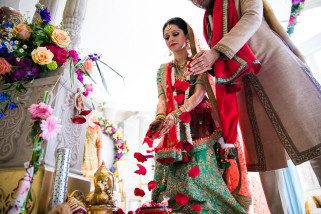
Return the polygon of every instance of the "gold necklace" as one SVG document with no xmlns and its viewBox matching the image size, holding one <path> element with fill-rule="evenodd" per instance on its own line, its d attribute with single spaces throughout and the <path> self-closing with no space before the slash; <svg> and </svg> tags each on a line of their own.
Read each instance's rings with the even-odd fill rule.
<svg viewBox="0 0 321 214">
<path fill-rule="evenodd" d="M 174 60 L 174 63 L 177 68 L 181 70 L 185 68 L 187 64 L 188 60 L 187 58 L 182 64 L 180 64 L 176 61 L 178 60 Z"/>
</svg>

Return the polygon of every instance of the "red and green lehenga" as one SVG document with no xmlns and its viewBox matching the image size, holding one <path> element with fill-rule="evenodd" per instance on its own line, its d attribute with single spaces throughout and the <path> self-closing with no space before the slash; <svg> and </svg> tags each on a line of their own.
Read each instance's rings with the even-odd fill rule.
<svg viewBox="0 0 321 214">
<path fill-rule="evenodd" d="M 152 193 L 152 199 L 156 202 L 160 202 L 169 197 L 169 205 L 174 212 L 185 213 L 193 213 L 193 206 L 198 205 L 202 207 L 202 213 L 245 213 L 243 208 L 232 195 L 223 179 L 221 171 L 217 164 L 217 158 L 213 147 L 221 136 L 220 130 L 216 128 L 213 118 L 213 113 L 212 108 L 207 98 L 206 98 L 190 112 L 191 116 L 191 122 L 187 125 L 180 122 L 178 126 L 174 126 L 166 135 L 156 149 L 156 155 L 155 180 L 158 184 Z M 175 72 L 175 68 L 171 62 L 165 65 L 162 65 L 158 72 L 158 87 L 164 89 L 167 102 L 167 114 L 171 112 L 176 108 L 172 84 L 172 77 Z M 194 88 L 196 84 L 203 84 L 202 81 L 197 80 L 195 76 L 190 76 L 189 97 L 193 94 Z M 177 204 L 177 196 L 178 192 L 188 197 L 188 203 L 184 205 Z M 195 178 L 189 174 L 191 168 L 196 166 L 201 171 Z M 190 128 L 190 133 L 192 140 L 192 146 L 188 141 L 188 136 L 186 129 Z"/>
</svg>

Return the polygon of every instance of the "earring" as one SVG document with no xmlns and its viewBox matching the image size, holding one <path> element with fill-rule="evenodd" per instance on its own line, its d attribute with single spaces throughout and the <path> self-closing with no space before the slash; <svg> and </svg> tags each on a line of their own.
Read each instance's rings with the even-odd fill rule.
<svg viewBox="0 0 321 214">
<path fill-rule="evenodd" d="M 169 56 L 172 56 L 173 53 L 170 51 L 169 52 Z"/>
<path fill-rule="evenodd" d="M 191 48 L 189 40 L 187 40 L 186 45 L 187 50 L 190 50 Z"/>
</svg>

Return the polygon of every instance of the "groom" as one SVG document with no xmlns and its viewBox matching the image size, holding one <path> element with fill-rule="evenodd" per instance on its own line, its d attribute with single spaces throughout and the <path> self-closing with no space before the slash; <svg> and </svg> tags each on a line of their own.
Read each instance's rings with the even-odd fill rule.
<svg viewBox="0 0 321 214">
<path fill-rule="evenodd" d="M 277 187 L 276 175 L 274 170 L 286 167 L 287 153 L 294 163 L 298 164 L 310 160 L 311 165 L 320 183 L 321 183 L 321 135 L 319 131 L 321 127 L 321 116 L 320 85 L 313 79 L 305 63 L 304 58 L 292 42 L 276 19 L 268 4 L 259 0 L 193 0 L 194 4 L 199 7 L 205 9 L 204 24 L 204 35 L 211 49 L 199 52 L 193 59 L 191 66 L 186 75 L 197 74 L 207 72 L 216 78 L 215 88 L 222 87 L 226 89 L 224 96 L 229 96 L 237 90 L 237 103 L 234 107 L 235 111 L 229 111 L 224 105 L 224 98 L 217 96 L 218 108 L 222 122 L 222 131 L 225 139 L 229 139 L 236 134 L 237 126 L 235 120 L 239 122 L 246 151 L 247 166 L 249 171 L 259 171 L 263 187 L 271 213 L 282 213 L 282 206 Z M 259 59 L 246 64 L 242 63 L 252 57 L 251 52 Z M 261 64 L 261 68 L 257 76 L 255 71 L 258 60 Z M 242 68 L 251 70 L 242 74 Z M 239 52 L 246 46 L 247 51 Z M 223 104 L 220 110 L 220 98 Z M 234 74 L 231 70 L 235 67 Z"/>
</svg>

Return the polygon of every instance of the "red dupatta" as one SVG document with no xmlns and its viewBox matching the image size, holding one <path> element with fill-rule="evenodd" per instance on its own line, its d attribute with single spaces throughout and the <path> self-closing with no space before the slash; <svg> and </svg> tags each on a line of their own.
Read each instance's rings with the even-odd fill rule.
<svg viewBox="0 0 321 214">
<path fill-rule="evenodd" d="M 241 88 L 237 83 L 243 76 L 250 73 L 257 74 L 260 68 L 260 64 L 258 63 L 256 58 L 249 46 L 246 43 L 234 56 L 232 59 L 227 60 L 220 58 L 213 65 L 216 81 L 215 88 L 218 112 L 221 122 L 222 134 L 226 143 L 235 143 L 237 137 L 238 113 L 237 99 L 236 92 Z M 206 11 L 204 18 L 204 34 L 206 41 L 214 47 L 223 37 L 225 33 L 226 33 L 234 27 L 238 21 L 238 16 L 235 5 L 234 0 L 215 0 L 212 11 Z M 212 13 L 213 23 L 212 38 L 208 38 L 206 26 L 208 26 L 208 16 L 210 12 Z"/>
</svg>

